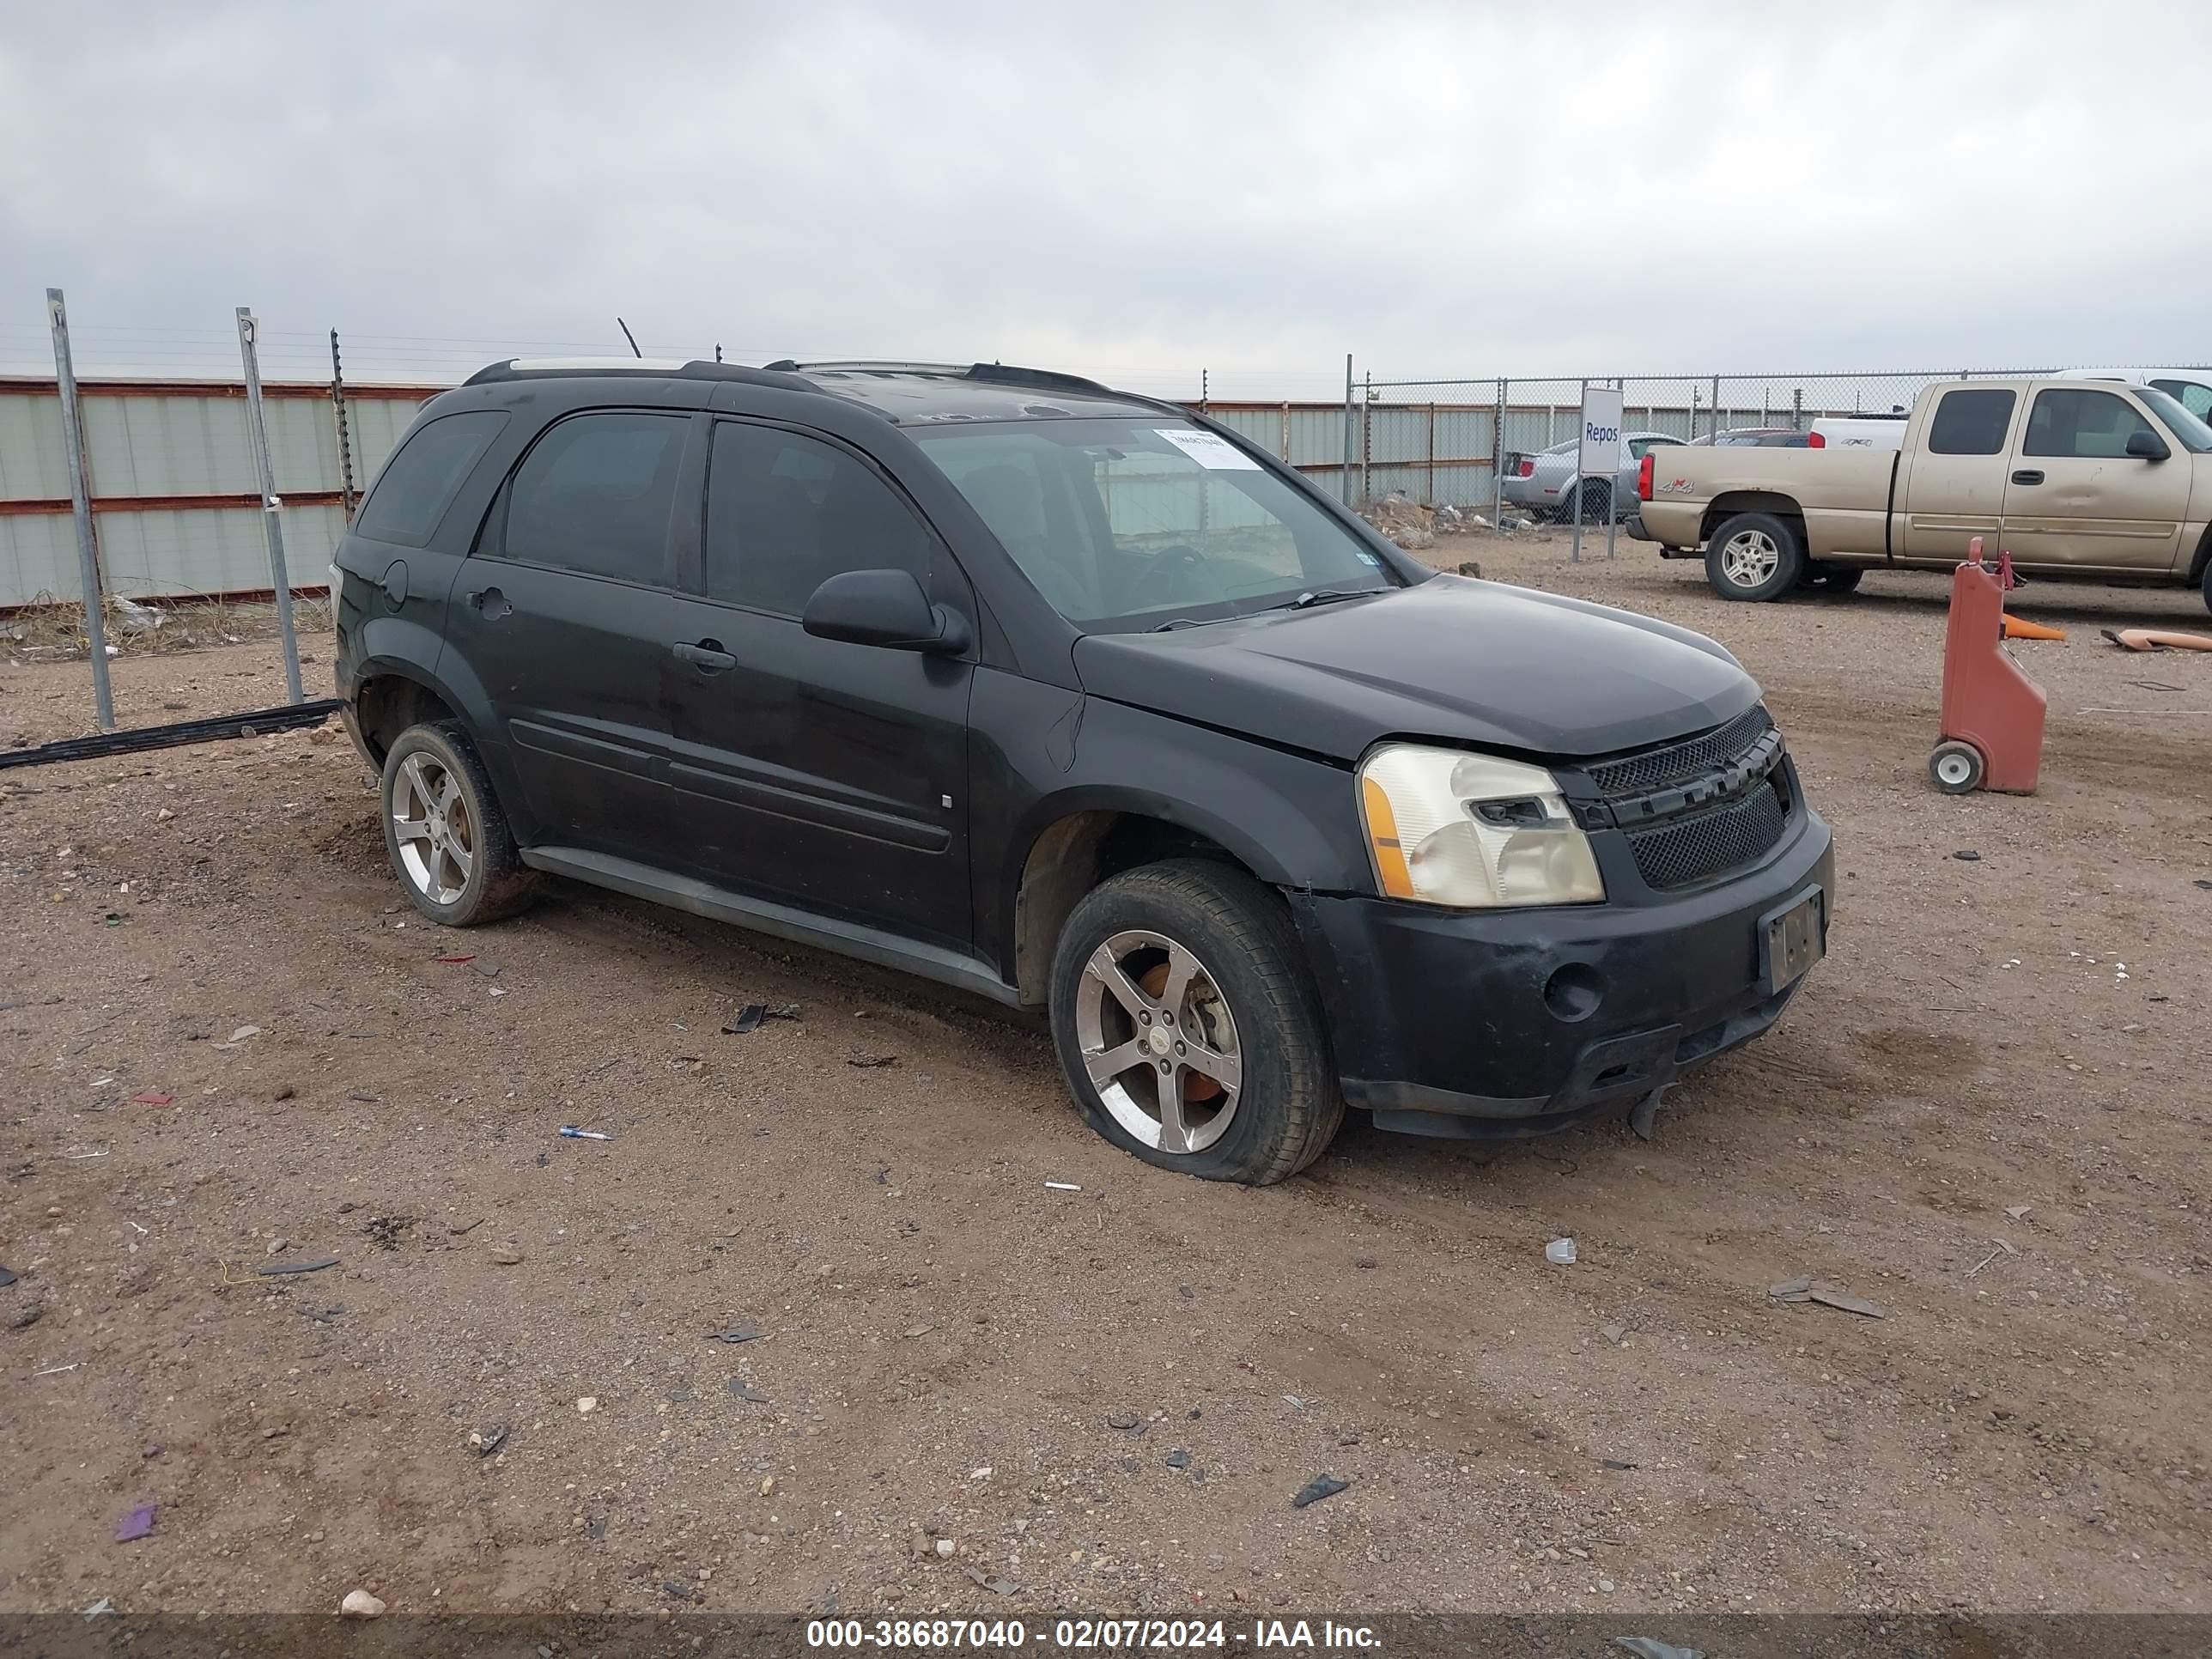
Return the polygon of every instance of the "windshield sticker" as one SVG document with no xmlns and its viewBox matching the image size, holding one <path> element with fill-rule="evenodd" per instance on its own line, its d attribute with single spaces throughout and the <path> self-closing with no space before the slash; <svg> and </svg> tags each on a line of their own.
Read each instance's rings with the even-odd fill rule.
<svg viewBox="0 0 2212 1659">
<path fill-rule="evenodd" d="M 1157 434 L 1175 445 L 1207 470 L 1260 470 L 1258 464 L 1217 434 L 1189 428 L 1157 428 Z"/>
</svg>

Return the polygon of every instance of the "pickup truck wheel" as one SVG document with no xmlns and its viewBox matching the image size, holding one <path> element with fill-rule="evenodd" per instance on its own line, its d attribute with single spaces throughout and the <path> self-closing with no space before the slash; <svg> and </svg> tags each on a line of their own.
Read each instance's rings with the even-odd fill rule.
<svg viewBox="0 0 2212 1659">
<path fill-rule="evenodd" d="M 2201 592 L 2208 610 L 2212 610 L 2212 563 L 2208 563 L 2202 580 Z"/>
<path fill-rule="evenodd" d="M 1820 592 L 1832 594 L 1845 594 L 1854 592 L 1859 587 L 1864 574 L 1864 568 L 1818 562 L 1810 567 L 1802 584 Z"/>
<path fill-rule="evenodd" d="M 1214 862 L 1184 859 L 1144 866 L 1110 878 L 1085 897 L 1068 919 L 1055 951 L 1050 992 L 1051 1029 L 1066 1079 L 1089 1123 L 1105 1139 L 1148 1163 L 1208 1179 L 1263 1186 L 1288 1177 L 1314 1161 L 1334 1138 L 1344 1113 L 1319 1003 L 1288 916 L 1276 896 L 1245 873 Z"/>
<path fill-rule="evenodd" d="M 1784 521 L 1769 514 L 1753 513 L 1737 514 L 1720 524 L 1709 540 L 1705 557 L 1709 584 L 1723 599 L 1759 602 L 1779 598 L 1797 586 L 1805 565 L 1804 553 L 1795 531 Z"/>
<path fill-rule="evenodd" d="M 461 726 L 449 721 L 411 726 L 390 746 L 383 769 L 381 791 L 385 836 L 390 862 L 418 910 L 435 923 L 458 928 L 500 920 L 524 907 L 536 887 L 536 874 L 521 865 L 514 838 L 482 765 Z"/>
</svg>

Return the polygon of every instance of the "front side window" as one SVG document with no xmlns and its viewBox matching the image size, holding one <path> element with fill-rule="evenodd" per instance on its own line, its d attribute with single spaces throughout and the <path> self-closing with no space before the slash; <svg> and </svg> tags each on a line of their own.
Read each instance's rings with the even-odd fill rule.
<svg viewBox="0 0 2212 1659">
<path fill-rule="evenodd" d="M 1947 391 L 1939 400 L 1926 444 L 1930 453 L 1956 455 L 1997 455 L 2003 452 L 2017 395 L 2012 389 L 1975 388 Z"/>
<path fill-rule="evenodd" d="M 2051 458 L 2124 459 L 2129 438 L 2138 432 L 2154 434 L 2148 422 L 2130 401 L 2117 394 L 2095 389 L 2048 389 L 2036 394 L 2021 448 L 2022 455 Z"/>
<path fill-rule="evenodd" d="M 995 423 L 916 434 L 921 449 L 955 484 L 1036 587 L 1064 617 L 1097 632 L 1134 629 L 1178 618 L 1206 621 L 1268 608 L 1317 590 L 1366 592 L 1404 584 L 1361 539 L 1301 491 L 1215 433 L 1159 416 Z"/>
<path fill-rule="evenodd" d="M 902 496 L 856 456 L 833 444 L 786 429 L 726 421 L 716 424 L 709 465 L 705 558 L 706 588 L 710 598 L 793 617 L 801 616 L 812 592 L 831 576 L 855 570 L 897 568 L 927 580 L 933 543 L 928 532 Z"/>
<path fill-rule="evenodd" d="M 416 548 L 426 544 L 471 471 L 507 421 L 505 410 L 476 410 L 441 416 L 416 428 L 384 467 L 356 522 L 356 532 L 366 538 Z"/>
<path fill-rule="evenodd" d="M 557 422 L 536 442 L 512 477 L 501 550 L 506 557 L 593 575 L 653 585 L 668 584 L 668 533 L 676 483 L 690 423 L 689 416 L 601 410 L 572 416 Z"/>
</svg>

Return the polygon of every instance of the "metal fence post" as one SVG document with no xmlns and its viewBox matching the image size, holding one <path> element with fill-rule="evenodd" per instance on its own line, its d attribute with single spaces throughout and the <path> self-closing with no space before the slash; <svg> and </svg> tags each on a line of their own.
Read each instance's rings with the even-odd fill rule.
<svg viewBox="0 0 2212 1659">
<path fill-rule="evenodd" d="M 1583 505 L 1584 494 L 1580 470 L 1581 445 L 1589 380 L 1585 378 L 1580 384 L 1576 424 L 1576 458 L 1572 476 L 1574 483 L 1575 510 L 1571 550 L 1571 562 L 1579 562 L 1583 531 Z"/>
<path fill-rule="evenodd" d="M 1346 354 L 1346 363 L 1343 433 L 1343 469 L 1340 483 L 1340 499 L 1348 507 L 1352 503 L 1354 433 L 1354 381 L 1352 354 Z"/>
<path fill-rule="evenodd" d="M 291 589 L 285 562 L 281 526 L 281 499 L 276 494 L 267 437 L 256 346 L 258 325 L 248 307 L 238 307 L 235 313 L 246 386 L 250 435 L 258 464 L 265 538 L 267 543 L 278 627 L 282 642 L 289 702 L 295 704 L 304 702 L 294 619 Z"/>
<path fill-rule="evenodd" d="M 349 525 L 356 501 L 350 446 L 349 416 L 343 379 L 337 331 L 332 329 L 330 335 L 332 370 L 331 393 L 333 402 L 341 471 L 343 510 Z"/>
<path fill-rule="evenodd" d="M 1359 501 L 1363 507 L 1372 503 L 1371 478 L 1372 419 L 1373 389 L 1370 372 L 1364 379 L 1364 394 L 1361 404 L 1360 438 L 1360 472 Z"/>
<path fill-rule="evenodd" d="M 1436 469 L 1437 404 L 1432 398 L 1429 404 L 1427 427 L 1427 505 L 1432 507 L 1437 504 L 1437 487 Z"/>
<path fill-rule="evenodd" d="M 1720 408 L 1720 377 L 1717 374 L 1712 377 L 1711 387 L 1711 431 L 1713 441 L 1717 446 L 1722 428 Z"/>
<path fill-rule="evenodd" d="M 1291 461 L 1291 410 L 1290 401 L 1285 400 L 1281 404 L 1279 458 L 1288 466 Z"/>
<path fill-rule="evenodd" d="M 1509 382 L 1501 377 L 1494 384 L 1493 424 L 1491 464 L 1492 477 L 1492 524 L 1494 529 L 1503 530 L 1503 462 Z"/>
<path fill-rule="evenodd" d="M 49 288 L 46 293 L 71 493 L 72 512 L 78 549 L 81 592 L 85 611 L 98 726 L 103 732 L 115 730 L 104 622 L 104 596 L 101 585 L 78 397 L 68 332 L 64 297 L 62 289 Z"/>
</svg>

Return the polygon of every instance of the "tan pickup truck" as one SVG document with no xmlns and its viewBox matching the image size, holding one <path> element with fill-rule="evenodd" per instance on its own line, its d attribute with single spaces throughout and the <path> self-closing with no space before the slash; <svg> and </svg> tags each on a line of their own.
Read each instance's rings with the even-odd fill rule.
<svg viewBox="0 0 2212 1659">
<path fill-rule="evenodd" d="M 1653 450 L 1642 465 L 1631 535 L 1659 543 L 1663 557 L 1704 556 L 1710 586 L 1724 599 L 1763 602 L 1802 586 L 1849 592 L 1869 568 L 1948 568 L 1964 559 L 1976 536 L 2032 574 L 2202 586 L 2212 606 L 2212 428 L 2166 392 L 2142 386 L 2022 378 L 1938 383 L 1919 395 L 1897 451 L 1675 446 Z"/>
</svg>

